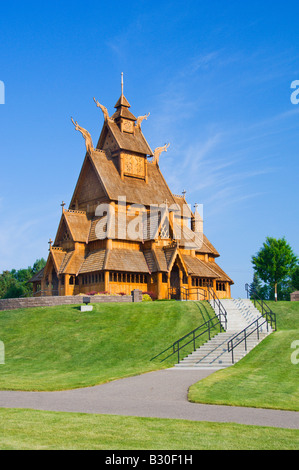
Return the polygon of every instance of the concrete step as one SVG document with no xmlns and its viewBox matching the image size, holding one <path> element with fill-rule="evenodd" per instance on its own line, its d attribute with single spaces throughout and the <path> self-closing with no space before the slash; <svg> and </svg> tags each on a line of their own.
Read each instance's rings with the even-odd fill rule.
<svg viewBox="0 0 299 470">
<path fill-rule="evenodd" d="M 191 368 L 213 368 L 217 369 L 232 366 L 232 353 L 228 351 L 228 342 L 233 339 L 235 343 L 242 338 L 243 330 L 250 328 L 247 332 L 253 331 L 246 340 L 247 352 L 245 349 L 245 341 L 234 348 L 234 363 L 238 362 L 259 344 L 272 330 L 269 325 L 264 325 L 259 328 L 259 339 L 257 336 L 257 331 L 254 331 L 255 326 L 249 327 L 252 323 L 262 316 L 254 306 L 250 300 L 242 299 L 226 299 L 221 302 L 227 313 L 227 331 L 217 335 L 198 349 L 183 359 L 174 367 Z M 214 308 L 214 302 L 210 301 L 212 308 Z M 215 312 L 217 314 L 218 310 L 216 305 Z M 239 334 L 239 338 L 235 338 Z"/>
</svg>

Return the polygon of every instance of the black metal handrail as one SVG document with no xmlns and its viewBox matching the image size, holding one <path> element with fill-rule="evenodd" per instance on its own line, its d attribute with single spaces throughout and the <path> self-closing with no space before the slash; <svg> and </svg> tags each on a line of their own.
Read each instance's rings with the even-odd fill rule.
<svg viewBox="0 0 299 470">
<path fill-rule="evenodd" d="M 274 330 L 277 331 L 277 324 L 276 315 L 263 299 L 260 298 L 260 297 L 254 288 L 249 289 L 249 284 L 245 284 L 245 289 L 247 293 L 247 298 L 253 300 L 255 308 L 257 303 L 260 307 L 262 311 L 262 316 L 265 317 L 265 314 L 270 320 L 271 327 L 272 329 L 274 324 Z"/>
<path fill-rule="evenodd" d="M 161 363 L 165 361 L 170 357 L 177 353 L 178 355 L 178 363 L 180 363 L 180 351 L 188 345 L 193 343 L 193 348 L 196 352 L 196 340 L 208 332 L 209 340 L 211 339 L 211 330 L 215 328 L 220 324 L 220 333 L 224 329 L 222 324 L 219 318 L 214 317 L 182 337 L 176 341 L 170 346 L 160 353 L 152 358 L 151 361 L 152 361 L 168 351 L 173 351 L 160 361 Z M 181 346 L 181 343 L 186 340 L 191 336 L 193 337 Z M 205 330 L 198 334 L 199 330 L 205 327 L 207 328 Z M 202 308 L 197 304 L 196 304 L 200 310 Z"/>
<path fill-rule="evenodd" d="M 196 301 L 207 300 L 208 298 L 208 294 L 206 290 L 202 288 L 199 287 L 187 288 L 184 286 L 180 286 L 182 287 L 172 287 L 168 288 L 168 298 L 171 299 L 172 295 L 176 295 L 176 297 L 180 298 L 177 300 L 184 300 L 186 301 L 190 299 L 190 295 L 191 293 L 193 297 L 195 296 L 198 298 L 194 299 L 191 300 L 198 300 Z"/>
<path fill-rule="evenodd" d="M 224 316 L 224 330 L 227 330 L 227 313 L 225 308 L 218 297 L 216 293 L 212 287 L 208 287 L 208 293 L 210 302 L 212 300 L 214 304 L 214 310 L 220 321 Z M 218 308 L 218 313 L 217 315 L 217 310 Z"/>
<path fill-rule="evenodd" d="M 204 289 L 200 287 L 197 287 L 187 288 L 183 286 L 181 289 L 181 293 L 183 298 L 183 300 L 189 300 L 191 294 L 196 295 L 197 297 L 197 299 L 191 299 L 194 300 L 200 301 L 203 300 L 207 300 L 208 298 L 208 292 Z"/>
<path fill-rule="evenodd" d="M 257 332 L 257 337 L 259 341 L 260 335 L 260 331 L 261 327 L 265 324 L 267 325 L 267 332 L 269 332 L 268 314 L 265 319 L 263 316 L 262 316 L 258 318 L 251 324 L 243 330 L 228 341 L 227 346 L 228 353 L 232 352 L 232 362 L 234 365 L 234 349 L 242 343 L 244 342 L 245 350 L 247 353 L 247 338 L 252 335 L 256 330 Z M 236 341 L 235 345 L 234 341 Z"/>
<path fill-rule="evenodd" d="M 183 286 L 179 288 L 169 288 L 169 298 L 171 298 L 171 294 L 179 290 L 179 295 L 182 300 L 189 300 L 191 293 L 194 297 L 194 294 L 197 295 L 197 300 L 208 300 L 214 302 L 214 310 L 219 319 L 219 320 L 223 320 L 224 329 L 227 330 L 227 313 L 224 307 L 213 288 L 211 286 L 207 286 L 207 289 L 199 287 L 187 288 Z M 199 298 L 202 296 L 204 298 Z M 218 308 L 218 313 L 216 312 Z"/>
</svg>

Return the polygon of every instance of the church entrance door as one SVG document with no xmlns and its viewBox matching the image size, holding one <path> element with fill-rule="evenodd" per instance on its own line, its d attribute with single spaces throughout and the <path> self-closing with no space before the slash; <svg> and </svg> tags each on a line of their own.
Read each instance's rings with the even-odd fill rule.
<svg viewBox="0 0 299 470">
<path fill-rule="evenodd" d="M 59 294 L 58 289 L 59 283 L 58 278 L 56 273 L 57 272 L 53 270 L 52 275 L 52 295 L 54 296 L 58 296 Z"/>
<path fill-rule="evenodd" d="M 171 298 L 176 300 L 180 300 L 181 295 L 180 288 L 180 282 L 179 269 L 177 265 L 175 264 L 172 269 L 170 277 L 170 296 Z"/>
</svg>

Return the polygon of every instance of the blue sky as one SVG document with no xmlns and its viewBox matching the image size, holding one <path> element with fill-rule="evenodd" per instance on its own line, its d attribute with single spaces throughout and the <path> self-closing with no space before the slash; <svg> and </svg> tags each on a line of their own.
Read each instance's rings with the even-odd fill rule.
<svg viewBox="0 0 299 470">
<path fill-rule="evenodd" d="M 299 78 L 298 1 L 200 1 L 104 1 L 24 2 L 12 0 L 1 5 L 0 24 L 0 79 L 5 85 L 5 104 L 0 106 L 0 152 L 1 162 L 0 185 L 0 271 L 32 265 L 36 258 L 47 256 L 48 239 L 55 236 L 61 212 L 61 200 L 69 204 L 86 151 L 83 140 L 70 121 L 70 115 L 90 132 L 96 144 L 103 122 L 102 115 L 93 102 L 93 96 L 106 106 L 111 114 L 120 93 L 120 73 L 124 72 L 125 94 L 136 116 L 151 112 L 149 119 L 143 122 L 143 132 L 152 148 L 171 142 L 169 150 L 160 157 L 160 166 L 172 191 L 179 194 L 186 188 L 188 202 L 204 204 L 204 231 L 221 255 L 219 263 L 235 281 L 233 296 L 244 296 L 244 284 L 252 279 L 251 257 L 260 247 L 267 236 L 285 237 L 299 256 L 298 181 L 299 106 L 291 103 L 291 83 Z"/>
</svg>

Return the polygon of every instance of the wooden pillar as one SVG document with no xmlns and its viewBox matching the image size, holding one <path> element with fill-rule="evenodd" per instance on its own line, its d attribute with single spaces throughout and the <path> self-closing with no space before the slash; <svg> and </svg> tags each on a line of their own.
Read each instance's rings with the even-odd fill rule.
<svg viewBox="0 0 299 470">
<path fill-rule="evenodd" d="M 179 280 L 180 294 L 180 298 L 182 301 L 183 297 L 182 295 L 183 279 L 183 273 L 181 269 L 179 269 Z"/>
<path fill-rule="evenodd" d="M 109 291 L 109 271 L 105 271 L 104 274 L 104 291 L 110 292 Z"/>
<path fill-rule="evenodd" d="M 226 282 L 226 296 L 229 300 L 231 297 L 231 290 L 229 282 Z"/>
<path fill-rule="evenodd" d="M 191 300 L 192 298 L 191 290 L 192 288 L 192 278 L 190 274 L 188 277 L 188 300 Z"/>
<path fill-rule="evenodd" d="M 167 274 L 168 279 L 167 282 L 168 291 L 167 295 L 169 299 L 169 294 L 171 286 L 170 277 L 171 279 L 171 274 L 169 271 Z"/>
<path fill-rule="evenodd" d="M 157 275 L 157 295 L 158 299 L 162 299 L 163 298 L 162 291 L 162 272 L 158 272 Z"/>
<path fill-rule="evenodd" d="M 70 292 L 69 282 L 70 276 L 69 274 L 65 274 L 64 277 L 64 284 L 65 290 L 64 295 L 66 296 L 70 295 L 70 294 L 69 290 Z"/>
</svg>

